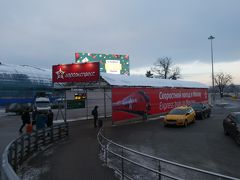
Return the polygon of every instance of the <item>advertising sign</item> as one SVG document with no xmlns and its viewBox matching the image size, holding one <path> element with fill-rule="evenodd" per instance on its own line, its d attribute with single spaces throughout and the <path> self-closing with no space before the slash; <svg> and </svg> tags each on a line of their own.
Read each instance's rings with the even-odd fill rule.
<svg viewBox="0 0 240 180">
<path fill-rule="evenodd" d="M 67 109 L 72 109 L 85 108 L 85 100 L 67 100 Z"/>
<path fill-rule="evenodd" d="M 149 115 L 155 115 L 169 112 L 173 108 L 184 105 L 189 105 L 195 102 L 208 102 L 208 89 L 200 89 L 192 88 L 194 89 L 174 88 L 112 88 L 112 121 L 122 121 L 135 118 L 145 118 Z"/>
<path fill-rule="evenodd" d="M 95 82 L 99 80 L 99 75 L 100 77 L 99 70 L 99 62 L 90 62 L 88 63 L 80 63 L 72 64 L 54 65 L 52 67 L 52 81 L 55 82 Z"/>
<path fill-rule="evenodd" d="M 124 74 L 128 75 L 130 74 L 129 65 L 129 57 L 128 55 L 110 54 L 102 54 L 84 53 L 75 53 L 75 59 L 77 63 L 92 62 L 99 62 L 100 64 L 100 72 L 104 72 L 114 74 Z"/>
</svg>

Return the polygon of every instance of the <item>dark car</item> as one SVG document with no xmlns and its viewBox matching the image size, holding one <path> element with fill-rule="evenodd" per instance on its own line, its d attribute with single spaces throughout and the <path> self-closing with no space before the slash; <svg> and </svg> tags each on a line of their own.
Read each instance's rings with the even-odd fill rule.
<svg viewBox="0 0 240 180">
<path fill-rule="evenodd" d="M 202 119 L 204 119 L 211 116 L 211 108 L 209 104 L 203 103 L 195 103 L 190 106 L 194 109 L 194 110 L 196 114 L 196 117 Z"/>
<path fill-rule="evenodd" d="M 6 113 L 11 112 L 13 112 L 17 114 L 23 114 L 21 113 L 25 110 L 32 111 L 32 104 L 30 103 L 22 103 L 24 104 L 17 103 L 14 103 L 10 104 L 10 105 L 6 107 L 5 111 Z"/>
<path fill-rule="evenodd" d="M 228 135 L 232 136 L 238 145 L 240 145 L 240 112 L 233 112 L 229 114 L 223 121 L 224 134 L 227 135 Z"/>
</svg>

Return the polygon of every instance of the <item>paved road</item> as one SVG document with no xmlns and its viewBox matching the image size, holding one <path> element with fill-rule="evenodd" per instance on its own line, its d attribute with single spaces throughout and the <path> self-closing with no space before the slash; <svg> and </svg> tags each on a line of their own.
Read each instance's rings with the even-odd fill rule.
<svg viewBox="0 0 240 180">
<path fill-rule="evenodd" d="M 15 113 L 5 113 L 5 110 L 1 109 L 0 110 L 0 151 L 1 157 L 0 155 L 0 160 L 2 159 L 2 155 L 5 148 L 12 140 L 16 138 L 20 135 L 18 131 L 21 125 L 21 119 L 19 115 L 15 115 Z M 74 137 L 78 138 L 79 136 L 84 139 L 85 138 L 87 139 L 91 137 L 92 141 L 88 142 L 89 144 L 90 146 L 94 146 L 94 151 L 91 151 L 92 154 L 96 155 L 98 151 L 97 150 L 95 146 L 97 146 L 96 139 L 96 134 L 95 130 L 92 132 L 93 129 L 91 125 L 93 124 L 91 119 L 87 121 L 77 121 L 80 123 L 85 122 L 89 127 L 89 129 L 86 125 L 84 126 L 86 129 L 80 130 L 82 127 L 82 125 L 79 129 L 79 126 L 74 127 L 70 130 L 74 139 Z M 79 110 L 75 109 L 73 110 L 68 111 L 67 115 L 67 119 L 72 121 L 73 125 L 76 119 L 86 119 L 81 117 L 85 115 L 86 114 L 82 112 L 86 110 L 79 109 Z M 43 172 L 47 169 L 39 167 L 39 163 L 37 168 L 31 168 L 32 172 L 27 172 L 29 173 L 25 176 L 31 177 L 30 179 L 38 176 L 38 175 L 43 173 Z M 64 122 L 61 120 L 61 116 L 59 116 L 58 120 L 54 121 L 54 123 Z M 74 131 L 81 133 L 85 131 L 86 133 L 84 137 L 84 133 L 80 135 L 81 134 L 75 135 Z M 74 155 L 75 156 L 79 158 L 83 156 L 89 157 L 84 152 L 82 156 Z M 85 145 L 81 143 L 79 146 L 81 148 Z M 100 159 L 93 157 L 100 163 Z M 57 110 L 54 110 L 54 113 L 56 117 Z M 88 128 L 89 130 L 89 137 L 87 134 L 87 130 Z M 40 163 L 44 163 L 43 161 L 39 161 Z M 100 110 L 100 115 L 104 115 L 102 114 Z M 75 149 L 75 144 L 74 145 L 73 149 Z M 87 145 L 86 148 L 90 148 Z M 81 160 L 84 162 L 87 160 Z M 1 168 L 0 170 L 0 176 L 1 174 Z M 75 171 L 79 172 L 79 169 Z M 72 140 L 68 143 L 73 142 Z M 79 145 L 77 144 L 76 144 L 77 147 Z M 87 141 L 83 141 L 87 143 Z M 101 166 L 101 164 L 97 165 Z M 74 141 L 78 142 L 77 140 Z M 72 154 L 72 152 L 69 153 Z M 113 176 L 113 174 L 110 175 Z M 79 143 L 81 142 L 80 140 Z M 73 159 L 75 158 L 74 156 Z M 25 168 L 24 171 L 25 173 Z M 1 180 L 1 175 L 0 178 Z"/>
<path fill-rule="evenodd" d="M 225 136 L 223 132 L 222 121 L 228 112 L 239 110 L 239 107 L 233 106 L 228 105 L 225 107 L 215 107 L 213 111 L 212 117 L 204 120 L 199 120 L 194 124 L 189 125 L 187 128 L 179 127 L 164 127 L 163 122 L 157 121 L 148 122 L 123 126 L 112 127 L 105 129 L 106 136 L 116 142 L 141 152 L 176 162 L 207 170 L 240 178 L 240 173 L 239 169 L 240 165 L 240 146 L 237 145 L 232 138 Z"/>
<path fill-rule="evenodd" d="M 114 174 L 112 170 L 104 166 L 103 162 L 99 159 L 99 150 L 98 143 L 96 138 L 98 129 L 93 127 L 93 122 L 89 121 L 78 121 L 70 123 L 70 135 L 68 140 L 60 143 L 33 158 L 25 164 L 22 171 L 24 172 L 21 178 L 24 179 L 39 179 L 50 180 L 54 179 L 59 180 L 65 180 L 69 179 L 73 180 L 77 180 L 81 179 L 86 180 L 99 180 L 97 179 L 112 180 L 117 179 Z"/>
<path fill-rule="evenodd" d="M 222 122 L 223 117 L 230 111 L 239 109 L 238 102 L 230 103 L 234 104 L 223 107 L 216 107 L 211 118 L 204 120 L 198 121 L 186 128 L 174 127 L 164 128 L 162 122 L 158 121 L 153 121 L 142 123 L 123 126 L 107 127 L 105 131 L 107 136 L 119 143 L 149 154 L 196 167 L 217 172 L 236 177 L 240 177 L 239 167 L 240 149 L 231 138 L 223 135 Z M 30 170 L 23 176 L 28 177 L 40 177 L 40 179 L 70 179 L 103 179 L 115 179 L 113 171 L 103 166 L 98 156 L 98 151 L 96 139 L 96 131 L 92 126 L 92 121 L 80 121 L 72 123 L 70 131 L 71 135 L 69 141 L 63 142 L 39 155 L 30 160 L 22 170 Z M 0 117 L 1 141 L 0 145 L 1 151 L 13 138 L 18 136 L 17 130 L 20 125 L 20 116 L 12 116 Z"/>
</svg>

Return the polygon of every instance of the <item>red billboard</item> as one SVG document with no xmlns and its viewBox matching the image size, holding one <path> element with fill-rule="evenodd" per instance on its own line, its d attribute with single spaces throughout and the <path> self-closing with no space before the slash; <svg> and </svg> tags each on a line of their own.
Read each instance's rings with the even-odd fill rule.
<svg viewBox="0 0 240 180">
<path fill-rule="evenodd" d="M 89 62 L 87 63 L 78 63 L 72 64 L 54 65 L 52 67 L 52 81 L 55 82 L 95 82 L 99 80 L 99 75 L 100 77 L 99 70 L 99 62 Z"/>
<path fill-rule="evenodd" d="M 194 88 L 190 89 L 180 88 L 112 88 L 112 120 L 116 122 L 117 121 L 122 121 L 135 118 L 144 118 L 149 115 L 154 115 L 166 113 L 172 109 L 179 106 L 185 105 L 189 105 L 195 102 L 208 102 L 208 89 L 200 89 Z"/>
</svg>

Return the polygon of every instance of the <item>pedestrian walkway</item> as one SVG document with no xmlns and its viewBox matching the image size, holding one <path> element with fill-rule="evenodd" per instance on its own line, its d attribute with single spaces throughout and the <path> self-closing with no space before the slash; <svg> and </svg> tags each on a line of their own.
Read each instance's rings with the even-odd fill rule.
<svg viewBox="0 0 240 180">
<path fill-rule="evenodd" d="M 92 120 L 87 120 L 85 121 L 76 121 L 70 123 L 69 132 L 70 132 L 69 139 L 52 147 L 44 152 L 41 153 L 34 158 L 28 162 L 27 166 L 38 167 L 38 169 L 41 165 L 43 169 L 46 165 L 48 167 L 47 170 L 43 170 L 41 174 L 39 175 L 39 179 L 50 180 L 54 179 L 59 180 L 69 180 L 67 179 L 75 180 L 99 180 L 103 179 L 106 180 L 110 180 L 117 179 L 112 169 L 107 168 L 99 158 L 99 146 L 97 140 L 97 134 L 98 130 L 94 126 Z M 30 178 L 25 175 L 20 178 L 26 179 Z M 104 122 L 104 125 L 110 124 L 112 122 Z"/>
</svg>

